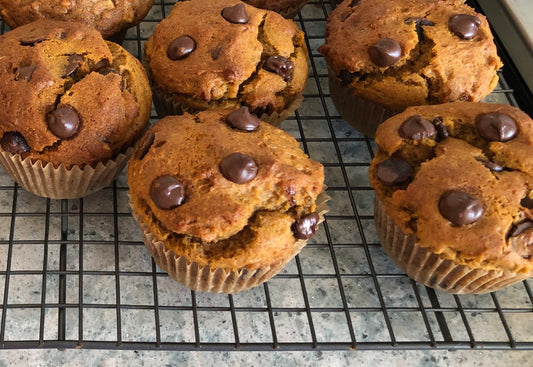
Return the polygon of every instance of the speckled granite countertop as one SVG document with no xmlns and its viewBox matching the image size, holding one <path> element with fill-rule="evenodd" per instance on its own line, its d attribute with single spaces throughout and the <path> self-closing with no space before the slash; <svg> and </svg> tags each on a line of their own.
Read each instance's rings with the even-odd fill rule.
<svg viewBox="0 0 533 367">
<path fill-rule="evenodd" d="M 368 185 L 367 170 L 376 144 L 359 134 L 340 118 L 329 98 L 325 61 L 316 50 L 323 43 L 325 20 L 330 9 L 329 2 L 309 1 L 296 21 L 306 33 L 311 57 L 311 68 L 303 105 L 281 127 L 297 138 L 310 156 L 325 164 L 330 211 L 318 234 L 294 261 L 267 284 L 232 296 L 191 292 L 173 281 L 153 263 L 143 245 L 140 231 L 130 214 L 125 173 L 110 187 L 81 200 L 45 200 L 19 189 L 0 168 L 0 288 L 2 292 L 0 340 L 0 365 L 49 366 L 117 366 L 121 365 L 172 366 L 185 362 L 196 365 L 307 365 L 344 366 L 361 365 L 384 366 L 455 366 L 528 365 L 533 352 L 513 350 L 533 346 L 533 299 L 530 280 L 492 294 L 476 296 L 455 296 L 433 291 L 414 283 L 391 262 L 381 249 L 373 227 L 373 192 Z M 173 1 L 158 0 L 141 26 L 130 31 L 124 44 L 134 55 L 142 57 L 142 45 L 159 19 L 169 12 Z M 507 103 L 513 102 L 512 90 L 504 83 L 485 101 Z"/>
</svg>

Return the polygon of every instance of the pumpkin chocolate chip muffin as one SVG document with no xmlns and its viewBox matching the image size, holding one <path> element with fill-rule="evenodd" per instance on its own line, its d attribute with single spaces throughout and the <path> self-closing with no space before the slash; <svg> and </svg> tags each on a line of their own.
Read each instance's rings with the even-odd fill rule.
<svg viewBox="0 0 533 367">
<path fill-rule="evenodd" d="M 326 42 L 318 49 L 327 61 L 331 97 L 340 115 L 356 129 L 367 136 L 373 137 L 377 126 L 388 117 L 410 106 L 460 101 L 479 102 L 494 89 L 498 81 L 497 71 L 502 65 L 486 18 L 460 0 L 391 0 L 379 1 L 369 0 L 351 1 L 347 0 L 338 5 L 328 18 L 326 28 Z"/>
<path fill-rule="evenodd" d="M 324 174 L 322 165 L 312 160 L 301 150 L 297 141 L 284 131 L 259 120 L 245 106 L 238 109 L 214 109 L 191 115 L 167 116 L 155 124 L 138 144 L 129 163 L 128 174 L 130 201 L 134 216 L 142 228 L 146 246 L 157 264 L 173 278 L 194 290 L 233 293 L 258 285 L 274 276 L 302 249 L 308 239 L 314 235 L 325 211 L 323 188 Z"/>
<path fill-rule="evenodd" d="M 29 191 L 41 196 L 56 198 L 70 198 L 83 196 L 108 185 L 124 166 L 127 160 L 126 151 L 144 131 L 149 119 L 151 104 L 151 93 L 147 77 L 140 62 L 119 45 L 104 40 L 98 31 L 78 23 L 47 20 L 40 20 L 17 28 L 0 37 L 0 127 L 1 163 L 13 179 Z"/>
<path fill-rule="evenodd" d="M 370 181 L 376 192 L 375 214 L 376 226 L 383 248 L 399 266 L 412 278 L 431 287 L 455 293 L 483 293 L 497 290 L 533 275 L 533 122 L 525 113 L 511 106 L 485 103 L 453 102 L 440 105 L 411 107 L 380 124 L 376 134 L 378 150 L 370 166 Z"/>
<path fill-rule="evenodd" d="M 154 104 L 160 117 L 170 114 L 193 113 L 211 108 L 247 106 L 264 120 L 274 123 L 280 123 L 298 107 L 307 78 L 308 67 L 307 63 L 308 57 L 303 34 L 292 20 L 285 19 L 275 12 L 255 8 L 237 0 L 206 1 L 193 0 L 177 2 L 168 17 L 159 23 L 145 46 L 145 62 L 151 81 L 154 94 Z"/>
<path fill-rule="evenodd" d="M 125 36 L 126 30 L 140 23 L 153 5 L 154 0 L 78 0 L 74 1 L 56 0 L 37 1 L 33 0 L 0 0 L 0 16 L 12 29 L 17 27 L 41 19 L 49 19 L 78 22 L 85 24 L 98 30 L 104 38 L 119 41 Z"/>
</svg>

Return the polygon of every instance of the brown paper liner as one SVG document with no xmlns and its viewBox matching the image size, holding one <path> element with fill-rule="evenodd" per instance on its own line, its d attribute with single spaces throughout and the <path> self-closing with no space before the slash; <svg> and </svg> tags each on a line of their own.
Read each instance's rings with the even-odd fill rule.
<svg viewBox="0 0 533 367">
<path fill-rule="evenodd" d="M 119 154 L 116 158 L 105 163 L 99 162 L 94 168 L 88 165 L 82 168 L 78 166 L 74 166 L 69 170 L 62 164 L 56 168 L 50 163 L 45 163 L 38 161 L 33 162 L 30 158 L 22 159 L 20 154 L 13 154 L 0 149 L 0 163 L 11 178 L 26 190 L 36 195 L 53 199 L 73 199 L 83 197 L 100 190 L 111 184 L 114 179 L 119 175 L 126 165 L 129 158 L 133 153 L 133 148 L 131 147 L 124 153 Z"/>
<path fill-rule="evenodd" d="M 383 202 L 376 196 L 374 206 L 374 211 L 376 230 L 384 250 L 400 269 L 406 272 L 408 276 L 420 283 L 432 288 L 456 294 L 478 294 L 496 291 L 530 277 L 528 274 L 514 272 L 507 270 L 489 270 L 473 268 L 464 265 L 458 264 L 451 260 L 443 258 L 418 244 L 414 234 L 406 234 L 387 213 Z"/>
<path fill-rule="evenodd" d="M 328 79 L 331 98 L 341 117 L 359 132 L 371 138 L 374 138 L 378 125 L 396 113 L 380 104 L 376 103 L 364 98 L 354 95 L 352 89 L 341 84 L 333 71 L 328 68 Z"/>
<path fill-rule="evenodd" d="M 201 265 L 197 262 L 188 260 L 185 256 L 178 256 L 171 250 L 166 248 L 164 243 L 157 240 L 148 227 L 135 212 L 135 209 L 130 200 L 132 214 L 138 223 L 142 231 L 145 246 L 157 265 L 166 272 L 174 280 L 181 283 L 191 290 L 218 293 L 235 293 L 247 290 L 263 283 L 278 274 L 306 245 L 306 240 L 297 240 L 289 257 L 282 260 L 257 269 L 251 270 L 245 268 L 234 270 L 219 268 L 212 268 L 208 265 Z M 317 198 L 317 211 L 320 217 L 319 223 L 324 222 L 324 215 L 329 209 L 326 203 L 329 197 L 324 190 Z"/>
</svg>

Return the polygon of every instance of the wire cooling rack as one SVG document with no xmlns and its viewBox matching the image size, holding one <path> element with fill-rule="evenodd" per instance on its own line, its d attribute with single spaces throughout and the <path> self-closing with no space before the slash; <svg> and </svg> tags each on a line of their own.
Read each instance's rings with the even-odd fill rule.
<svg viewBox="0 0 533 367">
<path fill-rule="evenodd" d="M 208 350 L 323 350 L 380 349 L 533 349 L 533 295 L 530 281 L 525 281 L 498 292 L 484 295 L 452 295 L 427 288 L 412 281 L 390 261 L 381 248 L 373 226 L 373 192 L 368 182 L 367 171 L 375 149 L 374 142 L 358 134 L 340 118 L 329 97 L 326 64 L 316 48 L 324 42 L 325 21 L 331 8 L 329 2 L 314 0 L 303 8 L 295 22 L 305 31 L 310 55 L 310 74 L 303 104 L 281 127 L 298 139 L 306 152 L 325 166 L 330 210 L 318 234 L 281 273 L 268 282 L 251 290 L 233 295 L 193 292 L 173 281 L 153 263 L 142 242 L 141 234 L 132 217 L 128 205 L 126 176 L 122 174 L 110 187 L 81 200 L 50 200 L 34 196 L 13 183 L 0 169 L 0 348 L 88 348 L 111 349 Z M 143 23 L 129 31 L 124 46 L 141 59 L 144 43 L 157 23 L 169 13 L 173 2 L 158 0 Z M 501 73 L 501 84 L 486 100 L 516 105 L 516 89 L 505 81 L 508 64 Z M 2 34 L 9 29 L 1 23 Z"/>
</svg>

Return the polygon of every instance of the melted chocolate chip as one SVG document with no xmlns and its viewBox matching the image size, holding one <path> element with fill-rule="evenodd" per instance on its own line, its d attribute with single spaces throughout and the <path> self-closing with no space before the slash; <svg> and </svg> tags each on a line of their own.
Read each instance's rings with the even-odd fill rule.
<svg viewBox="0 0 533 367">
<path fill-rule="evenodd" d="M 434 136 L 437 132 L 433 124 L 429 121 L 423 118 L 419 115 L 414 115 L 405 120 L 399 127 L 398 132 L 401 137 L 406 139 L 419 140 L 425 139 Z"/>
<path fill-rule="evenodd" d="M 169 210 L 181 205 L 183 203 L 185 196 L 185 189 L 183 184 L 177 179 L 175 177 L 166 175 L 167 176 L 160 176 L 153 181 L 150 188 L 150 196 L 155 205 L 160 209 Z"/>
<path fill-rule="evenodd" d="M 98 73 L 103 75 L 114 74 L 121 76 L 121 74 L 116 70 L 109 67 L 106 67 L 102 68 L 97 71 Z M 123 90 L 125 86 L 124 79 L 122 78 L 119 86 L 121 90 Z"/>
<path fill-rule="evenodd" d="M 263 68 L 268 71 L 273 72 L 277 74 L 282 77 L 284 81 L 289 82 L 292 80 L 293 74 L 293 69 L 294 65 L 292 61 L 280 55 L 271 56 L 264 62 Z"/>
<path fill-rule="evenodd" d="M 39 43 L 43 42 L 45 39 L 44 37 L 34 36 L 36 37 L 25 39 L 21 39 L 20 41 L 20 45 L 24 46 L 28 46 L 32 47 Z"/>
<path fill-rule="evenodd" d="M 135 153 L 135 159 L 142 160 L 148 152 L 153 144 L 155 138 L 155 134 L 149 130 L 143 138 L 138 147 Z"/>
<path fill-rule="evenodd" d="M 51 132 L 58 137 L 64 139 L 69 138 L 73 136 L 78 132 L 80 123 L 80 117 L 77 112 L 74 108 L 68 105 L 64 105 L 59 107 L 48 115 L 48 127 Z"/>
<path fill-rule="evenodd" d="M 296 220 L 291 227 L 294 234 L 295 238 L 304 240 L 309 239 L 315 235 L 318 228 L 319 217 L 318 213 L 314 212 Z"/>
<path fill-rule="evenodd" d="M 361 1 L 359 0 L 352 0 L 349 6 L 352 7 L 356 6 Z"/>
<path fill-rule="evenodd" d="M 244 184 L 254 179 L 258 171 L 258 167 L 253 158 L 247 155 L 236 152 L 238 153 L 233 153 L 224 158 L 220 163 L 219 167 L 222 174 L 228 180 L 238 184 Z"/>
<path fill-rule="evenodd" d="M 386 67 L 394 65 L 401 57 L 402 51 L 401 46 L 396 40 L 389 38 L 383 38 L 373 45 L 369 47 L 368 51 L 370 59 L 374 64 L 380 67 Z"/>
<path fill-rule="evenodd" d="M 188 56 L 196 49 L 196 42 L 189 36 L 185 35 L 177 38 L 172 41 L 169 45 L 167 49 L 167 57 L 174 61 L 186 58 Z"/>
<path fill-rule="evenodd" d="M 405 25 L 406 24 L 410 24 L 414 23 L 418 26 L 434 26 L 434 23 L 426 18 L 422 17 L 410 17 L 404 20 Z"/>
<path fill-rule="evenodd" d="M 465 225 L 473 223 L 480 219 L 484 210 L 481 201 L 477 198 L 465 192 L 456 190 L 451 190 L 446 192 L 441 196 L 438 204 L 441 215 L 457 226 Z"/>
<path fill-rule="evenodd" d="M 509 232 L 509 237 L 515 237 L 519 235 L 528 230 L 533 228 L 533 221 L 527 219 L 517 224 L 512 226 L 511 230 Z"/>
<path fill-rule="evenodd" d="M 221 13 L 224 18 L 228 21 L 235 24 L 245 24 L 249 22 L 249 17 L 246 11 L 244 4 L 239 3 L 233 6 L 224 8 Z"/>
<path fill-rule="evenodd" d="M 520 205 L 528 209 L 533 209 L 533 199 L 528 197 L 524 197 L 520 202 Z"/>
<path fill-rule="evenodd" d="M 31 80 L 33 73 L 37 67 L 36 65 L 29 65 L 27 66 L 20 66 L 17 71 L 14 79 L 18 81 L 21 80 L 31 81 Z"/>
<path fill-rule="evenodd" d="M 81 65 L 82 60 L 83 62 L 83 57 L 78 54 L 74 53 L 69 56 L 68 60 L 68 64 L 65 70 L 63 77 L 68 77 L 76 73 L 76 72 L 79 68 Z"/>
<path fill-rule="evenodd" d="M 5 132 L 3 136 L 0 140 L 0 144 L 2 149 L 13 154 L 21 154 L 30 151 L 30 148 L 25 139 L 19 132 L 13 131 Z"/>
<path fill-rule="evenodd" d="M 503 167 L 491 161 L 484 159 L 478 159 L 480 163 L 481 163 L 492 172 L 499 172 L 503 171 Z"/>
<path fill-rule="evenodd" d="M 516 122 L 509 116 L 505 114 L 497 112 L 489 113 L 482 116 L 476 122 L 476 127 L 480 135 L 487 140 L 504 142 L 512 139 L 516 136 L 518 129 Z"/>
<path fill-rule="evenodd" d="M 211 50 L 210 54 L 213 60 L 215 60 L 215 61 L 219 59 L 222 53 L 223 48 L 220 46 L 216 46 L 215 48 Z"/>
<path fill-rule="evenodd" d="M 404 160 L 399 158 L 390 158 L 380 163 L 377 169 L 377 176 L 380 181 L 384 184 L 390 186 L 402 183 L 406 181 L 411 178 L 413 174 L 413 170 L 411 166 Z"/>
<path fill-rule="evenodd" d="M 434 118 L 433 123 L 437 132 L 437 140 L 440 141 L 448 137 L 450 134 L 447 128 L 443 123 L 442 118 L 438 117 Z"/>
<path fill-rule="evenodd" d="M 249 132 L 254 131 L 259 127 L 260 123 L 259 119 L 254 115 L 250 113 L 249 108 L 244 106 L 234 111 L 227 115 L 226 120 L 230 126 L 236 129 Z"/>
<path fill-rule="evenodd" d="M 471 15 L 465 14 L 459 14 L 452 16 L 449 20 L 448 26 L 451 32 L 460 38 L 465 40 L 469 40 L 473 38 L 477 35 L 481 21 L 479 17 Z"/>
</svg>

